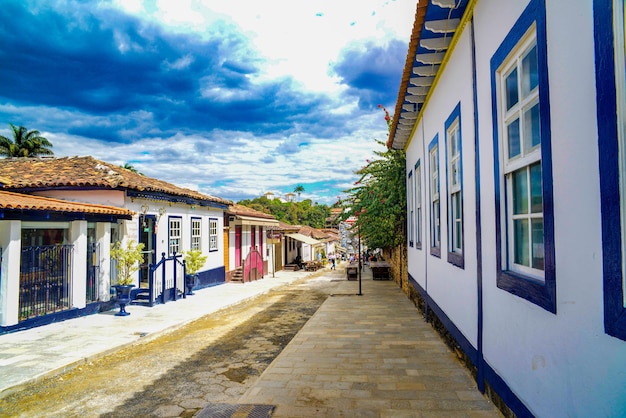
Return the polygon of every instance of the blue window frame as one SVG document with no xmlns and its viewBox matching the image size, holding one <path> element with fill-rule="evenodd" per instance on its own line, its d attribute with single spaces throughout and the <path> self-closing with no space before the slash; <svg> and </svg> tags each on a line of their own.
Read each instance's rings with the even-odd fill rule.
<svg viewBox="0 0 626 418">
<path fill-rule="evenodd" d="M 496 232 L 497 285 L 496 286 L 556 314 L 556 280 L 555 263 L 550 114 L 546 33 L 545 0 L 531 0 L 491 59 L 492 107 L 493 119 Z"/>
<path fill-rule="evenodd" d="M 439 162 L 439 155 L 438 136 L 437 134 L 428 146 L 429 156 L 429 160 L 430 204 L 430 250 L 431 254 L 437 257 L 441 257 L 441 229 L 440 216 L 441 212 L 440 197 L 440 184 L 439 175 L 440 171 Z"/>
<path fill-rule="evenodd" d="M 191 250 L 201 250 L 202 223 L 202 219 L 198 217 L 191 217 L 191 244 L 190 246 Z"/>
<path fill-rule="evenodd" d="M 423 211 L 422 198 L 422 182 L 421 167 L 420 160 L 418 160 L 414 168 L 414 182 L 415 214 L 415 248 L 421 250 L 422 248 L 422 215 Z"/>
<path fill-rule="evenodd" d="M 606 333 L 619 339 L 626 340 L 626 286 L 625 277 L 626 259 L 625 255 L 626 229 L 626 221 L 621 214 L 626 208 L 626 73 L 624 26 L 624 7 L 623 0 L 595 0 L 593 6 L 596 67 L 596 88 L 601 204 L 602 228 L 604 307 L 604 325 Z"/>
<path fill-rule="evenodd" d="M 218 250 L 218 219 L 216 218 L 209 218 L 209 252 L 213 252 Z"/>
<path fill-rule="evenodd" d="M 168 219 L 168 250 L 170 255 L 182 253 L 182 217 L 178 216 L 170 216 Z"/>
<path fill-rule="evenodd" d="M 413 194 L 414 190 L 414 186 L 413 171 L 411 170 L 408 175 L 407 189 L 408 219 L 409 229 L 408 238 L 410 247 L 413 247 L 414 243 L 413 239 L 414 235 L 414 226 L 415 228 L 414 219 L 414 198 Z"/>
<path fill-rule="evenodd" d="M 445 123 L 447 196 L 448 244 L 448 251 L 447 258 L 448 262 L 463 269 L 464 267 L 464 233 L 463 206 L 462 153 L 461 120 L 461 104 L 457 104 Z"/>
</svg>

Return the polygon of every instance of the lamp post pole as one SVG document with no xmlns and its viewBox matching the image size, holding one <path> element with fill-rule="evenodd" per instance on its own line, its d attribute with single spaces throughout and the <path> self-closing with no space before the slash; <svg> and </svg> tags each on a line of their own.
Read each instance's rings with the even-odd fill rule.
<svg viewBox="0 0 626 418">
<path fill-rule="evenodd" d="M 358 242 L 358 263 L 357 268 L 358 274 L 359 290 L 358 295 L 361 296 L 362 294 L 362 276 L 361 269 L 362 271 L 361 258 L 361 249 L 360 230 L 360 226 L 357 226 Z"/>
</svg>

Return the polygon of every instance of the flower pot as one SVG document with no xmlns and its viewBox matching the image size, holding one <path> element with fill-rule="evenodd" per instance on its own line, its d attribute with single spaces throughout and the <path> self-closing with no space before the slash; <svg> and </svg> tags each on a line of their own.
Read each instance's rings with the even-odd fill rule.
<svg viewBox="0 0 626 418">
<path fill-rule="evenodd" d="M 187 274 L 185 283 L 187 288 L 187 292 L 186 295 L 193 295 L 195 294 L 192 292 L 193 286 L 194 288 L 196 284 L 198 279 L 198 275 L 196 274 Z"/>
<path fill-rule="evenodd" d="M 125 306 L 132 301 L 130 296 L 131 290 L 135 285 L 119 285 L 115 286 L 117 297 L 117 301 L 120 307 L 120 311 L 114 315 L 117 316 L 127 316 L 131 314 L 125 311 Z"/>
</svg>

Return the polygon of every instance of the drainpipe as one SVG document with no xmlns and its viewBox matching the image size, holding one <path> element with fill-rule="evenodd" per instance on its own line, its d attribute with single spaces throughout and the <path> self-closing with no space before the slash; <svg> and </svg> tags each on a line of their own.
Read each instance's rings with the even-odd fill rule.
<svg viewBox="0 0 626 418">
<path fill-rule="evenodd" d="M 477 77 L 476 64 L 476 50 L 474 26 L 474 21 L 473 16 L 469 20 L 471 32 L 471 46 L 472 68 L 474 120 L 475 171 L 476 221 L 476 246 L 477 268 L 476 274 L 477 280 L 477 382 L 477 386 L 480 392 L 484 394 L 485 390 L 484 377 L 483 336 L 483 288 L 482 265 L 482 242 L 481 219 L 480 178 L 480 163 L 478 117 Z"/>
</svg>

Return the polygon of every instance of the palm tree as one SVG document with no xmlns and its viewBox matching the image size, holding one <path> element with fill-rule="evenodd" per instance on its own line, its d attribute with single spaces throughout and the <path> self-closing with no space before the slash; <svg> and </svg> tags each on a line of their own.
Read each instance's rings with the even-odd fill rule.
<svg viewBox="0 0 626 418">
<path fill-rule="evenodd" d="M 305 191 L 304 187 L 302 185 L 298 185 L 294 188 L 293 192 L 297 194 L 298 195 L 298 199 L 300 198 L 300 194 Z"/>
<path fill-rule="evenodd" d="M 13 139 L 2 136 L 0 136 L 0 156 L 13 157 L 35 157 L 45 155 L 53 155 L 53 152 L 50 148 L 54 146 L 50 141 L 41 135 L 39 131 L 35 130 L 28 131 L 24 126 L 17 126 L 10 124 L 13 134 Z"/>
</svg>

